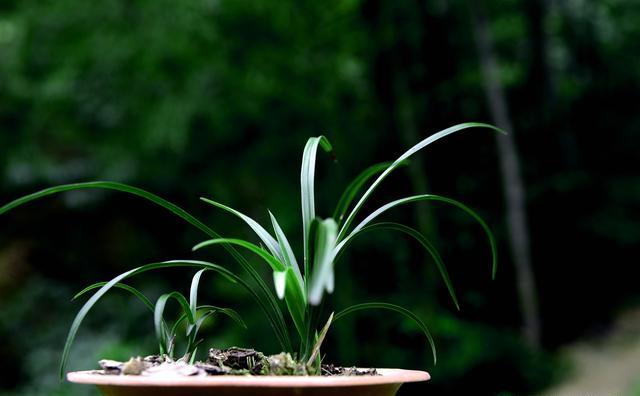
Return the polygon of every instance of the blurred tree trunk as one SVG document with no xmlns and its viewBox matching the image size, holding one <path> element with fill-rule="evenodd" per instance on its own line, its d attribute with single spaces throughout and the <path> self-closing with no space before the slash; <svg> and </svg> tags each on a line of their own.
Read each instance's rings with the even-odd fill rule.
<svg viewBox="0 0 640 396">
<path fill-rule="evenodd" d="M 496 125 L 509 133 L 508 135 L 497 135 L 497 143 L 505 197 L 507 208 L 507 226 L 513 262 L 514 262 L 523 324 L 523 336 L 530 345 L 537 346 L 540 342 L 540 322 L 536 289 L 531 260 L 524 188 L 519 163 L 518 155 L 513 136 L 514 132 L 503 87 L 501 82 L 491 35 L 483 7 L 480 1 L 475 1 L 470 4 L 477 49 L 484 82 L 484 88 L 493 121 Z"/>
</svg>

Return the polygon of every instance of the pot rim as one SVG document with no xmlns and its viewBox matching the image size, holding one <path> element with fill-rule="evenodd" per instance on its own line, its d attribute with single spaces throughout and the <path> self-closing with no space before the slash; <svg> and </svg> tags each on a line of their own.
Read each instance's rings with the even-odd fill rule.
<svg viewBox="0 0 640 396">
<path fill-rule="evenodd" d="M 182 377 L 173 376 L 163 378 L 143 376 L 113 375 L 100 374 L 95 370 L 67 372 L 67 380 L 72 383 L 89 384 L 104 386 L 122 386 L 129 387 L 142 386 L 195 387 L 258 387 L 281 388 L 315 388 L 376 385 L 428 381 L 431 377 L 426 371 L 381 368 L 377 370 L 380 375 L 376 376 L 253 376 L 249 375 L 243 376 L 204 376 Z"/>
</svg>

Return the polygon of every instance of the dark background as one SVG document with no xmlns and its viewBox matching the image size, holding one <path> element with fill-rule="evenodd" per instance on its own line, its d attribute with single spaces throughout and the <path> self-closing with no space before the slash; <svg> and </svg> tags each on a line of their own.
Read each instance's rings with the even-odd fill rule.
<svg viewBox="0 0 640 396">
<path fill-rule="evenodd" d="M 391 233 L 369 234 L 358 241 L 336 270 L 336 290 L 326 305 L 338 309 L 354 303 L 375 300 L 394 302 L 416 311 L 431 326 L 440 356 L 435 367 L 419 330 L 398 316 L 367 312 L 336 324 L 326 343 L 327 360 L 348 365 L 427 369 L 434 379 L 429 384 L 404 387 L 400 394 L 500 394 L 535 394 L 571 375 L 571 366 L 559 351 L 575 341 L 605 338 L 618 315 L 640 305 L 635 269 L 640 245 L 640 175 L 638 167 L 640 136 L 640 3 L 634 0 L 505 0 L 474 3 L 450 0 L 396 1 L 373 0 L 311 1 L 145 0 L 59 1 L 5 0 L 0 3 L 0 204 L 35 190 L 60 183 L 104 179 L 129 183 L 156 193 L 188 209 L 225 236 L 256 239 L 242 222 L 197 200 L 202 195 L 230 205 L 265 223 L 270 208 L 292 240 L 300 241 L 299 165 L 306 138 L 324 133 L 336 147 L 337 163 L 319 154 L 316 184 L 318 215 L 329 217 L 342 190 L 355 175 L 374 162 L 394 159 L 418 140 L 461 121 L 497 121 L 486 96 L 491 84 L 480 63 L 493 58 L 499 71 L 497 82 L 505 103 L 524 189 L 541 332 L 537 344 L 523 340 L 519 285 L 511 253 L 503 175 L 495 135 L 487 130 L 468 131 L 430 146 L 406 169 L 395 172 L 377 192 L 370 207 L 413 193 L 432 192 L 461 200 L 479 212 L 492 227 L 498 240 L 500 265 L 496 281 L 489 281 L 489 249 L 479 226 L 454 209 L 436 204 L 395 209 L 386 216 L 421 228 L 440 249 L 460 297 L 463 310 L 457 313 L 426 254 L 413 242 Z M 0 218 L 0 395 L 93 395 L 93 389 L 57 382 L 57 367 L 65 335 L 80 302 L 69 302 L 72 295 L 90 282 L 106 280 L 137 265 L 157 260 L 198 257 L 233 266 L 223 250 L 192 254 L 189 249 L 205 236 L 152 204 L 116 192 L 86 191 L 57 195 L 10 212 Z M 97 306 L 82 327 L 71 356 L 70 369 L 90 369 L 101 356 L 117 359 L 155 352 L 152 318 L 140 303 L 116 291 Z M 251 327 L 247 332 L 222 319 L 204 330 L 210 346 L 246 345 L 276 354 L 278 347 L 269 327 L 250 297 L 210 274 L 201 288 L 201 300 L 237 308 Z M 138 278 L 134 284 L 154 298 L 172 288 L 186 292 L 191 271 L 167 270 Z M 483 49 L 478 39 L 482 30 L 492 46 Z"/>
</svg>

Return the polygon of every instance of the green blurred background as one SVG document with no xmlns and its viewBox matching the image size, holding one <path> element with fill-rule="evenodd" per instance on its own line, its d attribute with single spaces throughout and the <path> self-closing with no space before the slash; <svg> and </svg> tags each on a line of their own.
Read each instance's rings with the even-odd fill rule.
<svg viewBox="0 0 640 396">
<path fill-rule="evenodd" d="M 377 161 L 391 160 L 429 133 L 463 121 L 505 122 L 513 138 L 502 146 L 491 132 L 477 130 L 439 142 L 384 183 L 370 207 L 408 194 L 428 192 L 451 196 L 478 210 L 496 232 L 501 257 L 497 280 L 489 281 L 489 250 L 480 228 L 457 210 L 433 204 L 398 209 L 387 216 L 420 228 L 440 249 L 461 299 L 462 311 L 456 312 L 429 258 L 415 243 L 390 233 L 370 234 L 360 240 L 337 268 L 336 291 L 326 304 L 337 309 L 359 302 L 378 300 L 404 305 L 420 314 L 431 327 L 440 355 L 434 367 L 425 340 L 411 323 L 384 313 L 364 313 L 336 324 L 326 343 L 327 360 L 341 364 L 426 369 L 434 376 L 429 384 L 405 386 L 400 394 L 535 394 L 578 379 L 584 359 L 575 359 L 575 345 L 581 345 L 617 372 L 630 371 L 631 378 L 613 380 L 628 395 L 640 394 L 633 381 L 640 369 L 640 352 L 616 369 L 616 352 L 635 350 L 640 339 L 638 278 L 632 275 L 640 248 L 640 132 L 640 3 L 635 0 L 487 0 L 479 3 L 448 0 L 239 1 L 223 0 L 54 1 L 4 0 L 0 3 L 0 203 L 54 184 L 102 179 L 129 183 L 154 192 L 187 208 L 225 236 L 254 238 L 243 223 L 197 200 L 202 195 L 226 203 L 263 222 L 270 208 L 292 240 L 300 240 L 299 163 L 306 138 L 324 133 L 336 147 L 337 163 L 319 154 L 316 188 L 319 215 L 329 217 L 342 190 L 357 173 Z M 138 264 L 174 258 L 202 258 L 234 266 L 222 250 L 193 255 L 189 248 L 205 236 L 150 203 L 113 192 L 85 191 L 53 196 L 0 217 L 0 395 L 89 395 L 94 389 L 58 382 L 57 367 L 66 332 L 81 302 L 69 302 L 74 293 L 91 282 L 105 280 Z M 93 368 L 100 357 L 118 359 L 155 352 L 152 319 L 143 305 L 116 291 L 100 303 L 82 327 L 71 357 L 71 369 Z M 209 346 L 249 345 L 271 353 L 279 352 L 276 340 L 250 297 L 210 274 L 201 288 L 202 301 L 236 307 L 251 326 L 247 332 L 222 319 L 204 329 Z M 173 288 L 186 292 L 191 271 L 167 270 L 136 279 L 134 283 L 152 297 Z M 509 216 L 523 208 L 529 220 L 516 218 L 516 230 L 525 231 L 525 246 L 516 244 Z M 534 284 L 514 259 L 517 251 L 529 258 Z M 524 187 L 523 199 L 506 194 L 515 184 Z"/>
</svg>

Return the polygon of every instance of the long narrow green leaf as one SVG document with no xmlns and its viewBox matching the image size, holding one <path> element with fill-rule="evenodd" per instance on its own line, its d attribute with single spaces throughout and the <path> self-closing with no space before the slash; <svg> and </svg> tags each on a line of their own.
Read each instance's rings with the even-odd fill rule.
<svg viewBox="0 0 640 396">
<path fill-rule="evenodd" d="M 210 305 L 201 305 L 196 308 L 196 312 L 207 308 L 207 311 L 203 315 L 196 319 L 194 324 L 187 326 L 187 348 L 184 356 L 189 356 L 193 357 L 199 344 L 202 340 L 196 342 L 197 335 L 204 321 L 211 316 L 220 313 L 229 317 L 242 327 L 246 329 L 246 325 L 237 312 L 232 309 L 219 307 Z M 187 314 L 183 314 L 177 321 L 173 331 L 174 334 L 177 324 L 185 320 Z"/>
<path fill-rule="evenodd" d="M 195 347 L 193 350 L 193 352 L 191 355 L 188 363 L 192 365 L 195 364 L 195 359 L 196 357 L 197 347 L 205 340 L 201 339 L 196 342 Z"/>
<path fill-rule="evenodd" d="M 194 341 L 195 343 L 195 338 L 205 320 L 213 315 L 217 313 L 217 311 L 215 310 L 208 310 L 202 315 L 198 318 L 196 320 L 194 325 L 190 331 L 189 336 L 193 338 L 192 344 Z"/>
<path fill-rule="evenodd" d="M 286 271 L 274 271 L 273 274 L 274 287 L 275 287 L 277 297 L 281 299 L 283 299 L 285 295 L 286 281 Z"/>
<path fill-rule="evenodd" d="M 254 244 L 240 239 L 226 238 L 220 238 L 216 239 L 213 239 L 202 242 L 193 247 L 193 252 L 204 247 L 219 244 L 231 244 L 240 246 L 249 250 L 257 255 L 270 265 L 273 271 L 282 271 L 286 268 L 284 264 L 262 248 Z"/>
<path fill-rule="evenodd" d="M 237 323 L 241 328 L 247 329 L 247 326 L 239 314 L 233 309 L 210 305 L 202 305 L 197 308 L 200 309 L 207 309 L 214 310 L 227 316 Z"/>
<path fill-rule="evenodd" d="M 197 312 L 197 298 L 199 285 L 202 274 L 206 271 L 206 267 L 205 269 L 198 270 L 194 276 L 193 276 L 190 288 L 189 299 L 189 307 L 191 314 L 195 319 Z M 187 328 L 187 334 L 191 333 L 192 329 L 195 325 L 195 323 L 191 323 Z M 189 342 L 190 344 L 194 341 L 189 337 Z"/>
<path fill-rule="evenodd" d="M 0 207 L 0 215 L 21 205 L 46 196 L 67 191 L 86 189 L 106 189 L 124 192 L 146 199 L 166 209 L 202 231 L 212 238 L 220 238 L 221 236 L 196 218 L 178 206 L 156 195 L 141 189 L 121 183 L 104 181 L 69 184 L 48 188 L 20 198 Z M 288 336 L 287 329 L 278 301 L 260 275 L 232 245 L 225 244 L 224 246 L 256 283 L 264 296 L 256 295 L 261 309 L 263 310 L 274 330 L 284 350 L 292 351 L 291 341 Z"/>
<path fill-rule="evenodd" d="M 270 235 L 268 231 L 257 222 L 248 216 L 230 207 L 209 199 L 201 197 L 200 199 L 205 202 L 231 213 L 243 220 L 258 236 L 269 250 L 273 256 L 277 257 L 280 261 L 284 260 L 283 254 L 277 241 Z"/>
<path fill-rule="evenodd" d="M 461 209 L 472 217 L 480 224 L 488 238 L 492 255 L 492 278 L 494 278 L 497 270 L 497 249 L 494 236 L 489 227 L 479 215 L 467 206 L 453 199 L 437 195 L 429 194 L 421 194 L 396 200 L 386 204 L 374 211 L 355 227 L 351 233 L 337 245 L 335 251 L 337 255 L 343 248 L 349 239 L 353 238 L 358 232 L 379 215 L 390 209 L 403 204 L 419 201 L 438 201 L 450 204 Z"/>
<path fill-rule="evenodd" d="M 125 290 L 129 292 L 135 296 L 152 312 L 154 311 L 154 304 L 141 292 L 137 289 L 128 285 L 121 283 L 117 283 L 119 284 L 114 285 L 114 288 L 119 288 Z M 97 282 L 86 287 L 73 296 L 72 300 L 75 300 L 80 297 L 84 295 L 90 291 L 101 287 L 107 284 L 109 282 Z"/>
<path fill-rule="evenodd" d="M 292 268 L 290 267 L 284 271 L 286 284 L 285 291 L 285 301 L 297 331 L 301 337 L 305 337 L 305 318 L 307 305 L 303 286 L 295 275 Z"/>
<path fill-rule="evenodd" d="M 332 268 L 327 274 L 327 278 L 325 284 L 325 289 L 327 293 L 332 294 L 334 290 L 335 286 L 335 272 L 333 268 L 333 266 Z M 332 267 L 335 263 L 335 260 L 333 260 Z"/>
<path fill-rule="evenodd" d="M 303 242 L 304 262 L 305 276 L 308 276 L 310 265 L 309 247 L 308 240 L 312 221 L 316 217 L 315 212 L 315 198 L 314 189 L 315 169 L 316 155 L 318 146 L 322 147 L 327 152 L 332 152 L 332 147 L 327 138 L 323 136 L 313 137 L 308 140 L 304 149 L 301 168 L 301 201 L 303 228 Z"/>
<path fill-rule="evenodd" d="M 176 334 L 178 329 L 183 322 L 187 319 L 187 317 L 186 313 L 182 313 L 175 322 L 174 322 L 170 332 L 172 334 Z"/>
<path fill-rule="evenodd" d="M 311 366 L 319 355 L 320 349 L 322 344 L 331 325 L 334 317 L 334 313 L 332 312 L 329 317 L 326 323 L 318 335 L 315 343 L 307 362 L 307 366 Z"/>
<path fill-rule="evenodd" d="M 196 273 L 192 279 L 190 290 L 190 294 L 189 305 L 193 316 L 197 315 L 196 314 L 197 306 L 197 299 L 199 284 L 202 274 L 207 270 L 206 268 L 200 270 Z"/>
<path fill-rule="evenodd" d="M 299 266 L 289 242 L 274 215 L 269 210 L 269 213 L 277 240 L 279 244 L 285 260 L 285 265 L 292 267 L 296 276 L 301 284 L 304 284 L 304 282 Z"/>
<path fill-rule="evenodd" d="M 163 337 L 164 328 L 162 324 L 164 321 L 163 314 L 167 301 L 171 298 L 176 300 L 180 305 L 184 313 L 186 314 L 188 323 L 191 325 L 195 324 L 195 319 L 190 309 L 189 303 L 181 293 L 177 292 L 173 292 L 164 294 L 159 297 L 155 305 L 154 314 L 154 323 L 155 329 L 161 349 L 170 350 L 166 337 Z M 174 336 L 171 333 L 169 337 Z"/>
<path fill-rule="evenodd" d="M 207 226 L 202 222 L 178 206 L 152 193 L 146 191 L 139 188 L 120 183 L 107 181 L 95 181 L 91 182 L 69 184 L 52 187 L 21 197 L 1 207 L 0 208 L 0 215 L 1 215 L 17 207 L 32 201 L 54 194 L 69 191 L 85 189 L 103 189 L 114 190 L 131 194 L 148 200 L 168 210 L 215 239 L 221 236 Z M 227 247 L 234 251 L 233 247 Z"/>
<path fill-rule="evenodd" d="M 346 235 L 350 226 L 359 210 L 361 209 L 367 199 L 380 183 L 395 169 L 404 161 L 416 153 L 430 144 L 438 140 L 456 132 L 471 128 L 488 128 L 501 133 L 507 133 L 496 127 L 488 124 L 472 122 L 455 125 L 432 135 L 426 138 L 408 150 L 397 159 L 379 176 L 365 192 L 350 213 L 341 228 L 337 239 L 341 241 Z"/>
<path fill-rule="evenodd" d="M 436 350 L 434 341 L 425 323 L 416 315 L 412 312 L 400 306 L 392 304 L 379 302 L 368 303 L 356 304 L 341 311 L 335 315 L 333 321 L 334 323 L 345 316 L 357 311 L 371 309 L 380 309 L 393 311 L 401 314 L 413 320 L 420 328 L 426 337 L 431 348 L 435 365 L 437 361 Z"/>
<path fill-rule="evenodd" d="M 153 313 L 155 309 L 154 304 L 141 292 L 137 289 L 131 286 L 127 285 L 123 283 L 118 283 L 114 285 L 114 288 L 119 288 L 129 292 L 135 296 Z M 101 287 L 107 284 L 109 282 L 97 282 L 86 287 L 76 294 L 72 299 L 72 301 L 84 295 L 90 291 Z M 169 333 L 169 329 L 167 324 L 163 322 L 163 328 L 165 333 Z M 161 336 L 160 334 L 157 334 L 157 338 Z M 165 351 L 161 350 L 161 354 Z"/>
<path fill-rule="evenodd" d="M 240 326 L 245 329 L 248 329 L 245 323 L 237 312 L 232 309 L 228 308 L 224 308 L 216 306 L 210 305 L 201 305 L 197 307 L 196 311 L 207 310 L 213 310 L 220 313 L 224 314 L 229 317 Z M 179 326 L 187 319 L 187 315 L 184 312 L 174 323 L 171 330 L 171 333 L 175 334 Z"/>
<path fill-rule="evenodd" d="M 191 260 L 171 260 L 173 261 L 158 262 L 145 265 L 132 269 L 117 276 L 103 286 L 87 300 L 83 306 L 78 312 L 69 330 L 63 351 L 59 373 L 61 378 L 63 377 L 73 341 L 82 322 L 90 310 L 99 300 L 106 293 L 117 284 L 128 278 L 141 273 L 161 268 L 182 267 L 186 267 L 207 268 L 222 275 L 233 283 L 237 283 L 243 286 L 254 298 L 259 305 L 264 309 L 266 302 L 244 280 L 225 268 L 215 264 L 203 261 Z M 285 333 L 280 332 L 279 327 L 275 319 L 271 315 L 266 315 L 278 339 L 284 346 L 288 339 Z"/>
<path fill-rule="evenodd" d="M 202 324 L 209 317 L 218 312 L 214 309 L 205 312 L 203 315 L 196 319 L 196 325 L 194 329 L 194 331 L 196 334 L 199 330 Z"/>
<path fill-rule="evenodd" d="M 311 266 L 313 258 L 315 255 L 315 247 L 318 227 L 322 219 L 315 217 L 311 222 L 309 229 L 309 234 L 306 239 L 307 241 L 309 260 L 305 261 L 304 271 L 305 285 L 308 293 L 310 279 L 311 277 Z"/>
<path fill-rule="evenodd" d="M 313 305 L 318 305 L 321 301 L 323 294 L 325 290 L 331 292 L 333 277 L 333 262 L 337 231 L 337 225 L 334 219 L 328 218 L 319 223 L 317 230 L 316 242 L 314 260 L 314 264 L 310 281 L 308 296 L 309 303 Z"/>
<path fill-rule="evenodd" d="M 199 332 L 200 328 L 206 319 L 217 313 L 215 310 L 209 310 L 198 318 L 195 319 L 195 323 L 187 327 L 187 346 L 185 352 L 185 356 L 193 357 L 192 354 L 194 354 L 198 344 L 200 343 L 196 341 L 197 336 Z"/>
<path fill-rule="evenodd" d="M 402 232 L 414 238 L 424 247 L 434 260 L 444 282 L 457 309 L 460 309 L 458 300 L 447 270 L 445 265 L 438 251 L 433 244 L 418 231 L 402 224 L 391 222 L 382 222 L 365 226 L 350 237 L 345 239 L 345 243 L 337 254 L 334 260 L 334 264 L 338 262 L 339 259 L 346 249 L 354 239 L 354 238 L 367 232 L 379 229 L 388 229 Z"/>
<path fill-rule="evenodd" d="M 390 161 L 372 165 L 359 174 L 347 187 L 340 198 L 332 216 L 340 226 L 349 207 L 364 185 L 374 176 L 380 173 L 393 164 L 394 163 Z M 397 165 L 399 166 L 406 165 L 409 161 L 404 161 Z"/>
</svg>

